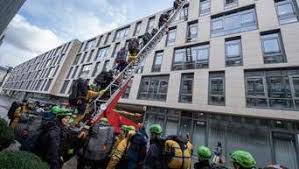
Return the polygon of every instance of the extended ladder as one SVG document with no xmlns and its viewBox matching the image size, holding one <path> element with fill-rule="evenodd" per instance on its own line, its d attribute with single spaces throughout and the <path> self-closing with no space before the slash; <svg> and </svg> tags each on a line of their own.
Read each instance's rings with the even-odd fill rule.
<svg viewBox="0 0 299 169">
<path fill-rule="evenodd" d="M 116 78 L 106 87 L 105 92 L 109 92 L 109 98 L 108 100 L 102 99 L 103 95 L 98 97 L 94 100 L 93 99 L 92 104 L 94 109 L 94 113 L 91 116 L 91 124 L 93 124 L 97 122 L 101 116 L 104 111 L 109 108 L 110 105 L 118 94 L 127 88 L 128 84 L 133 77 L 134 76 L 133 74 L 138 72 L 140 65 L 145 59 L 152 51 L 161 40 L 168 28 L 168 27 L 171 23 L 177 16 L 183 8 L 188 1 L 184 0 L 176 10 L 174 10 L 168 20 L 158 31 L 145 46 L 141 49 L 137 55 L 137 58 L 135 62 L 130 62 L 124 70 L 118 74 Z M 100 106 L 97 105 L 100 104 Z"/>
</svg>

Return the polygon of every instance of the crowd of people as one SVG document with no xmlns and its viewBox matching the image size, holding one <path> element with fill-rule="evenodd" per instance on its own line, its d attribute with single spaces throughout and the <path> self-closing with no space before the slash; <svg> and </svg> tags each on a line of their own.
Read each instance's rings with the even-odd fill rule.
<svg viewBox="0 0 299 169">
<path fill-rule="evenodd" d="M 76 130 L 81 121 L 86 121 L 94 110 L 90 104 L 96 97 L 101 96 L 105 98 L 106 87 L 114 80 L 117 73 L 122 72 L 130 62 L 135 62 L 137 55 L 142 47 L 147 44 L 164 24 L 168 21 L 170 16 L 173 11 L 167 11 L 160 16 L 158 26 L 150 32 L 146 32 L 142 37 L 142 44 L 136 37 L 129 40 L 128 47 L 123 48 L 117 53 L 115 71 L 104 71 L 99 74 L 90 86 L 88 80 L 80 79 L 76 80 L 72 86 L 71 93 L 69 97 L 69 101 L 59 105 L 49 104 L 42 104 L 38 101 L 30 102 L 24 99 L 21 103 L 13 102 L 8 112 L 8 116 L 10 120 L 9 126 L 13 129 L 17 139 L 21 145 L 21 150 L 32 152 L 40 157 L 49 164 L 50 169 L 61 169 L 64 163 L 76 155 L 77 161 L 77 169 L 161 169 L 216 169 L 227 168 L 223 165 L 226 164 L 222 154 L 222 147 L 220 141 L 217 145 L 214 151 L 204 145 L 193 147 L 189 135 L 174 135 L 163 137 L 168 133 L 163 133 L 162 127 L 158 124 L 151 124 L 147 130 L 143 124 L 138 124 L 138 128 L 132 126 L 120 125 L 121 131 L 117 133 L 107 117 L 102 117 L 99 123 L 90 126 L 86 126 L 81 130 Z M 253 156 L 249 152 L 241 150 L 236 150 L 230 156 L 231 166 L 235 169 L 252 169 L 256 168 L 256 162 Z M 285 169 L 287 168 L 277 165 L 271 165 L 264 169 Z M 178 8 L 183 1 L 181 0 L 174 0 L 174 10 Z M 197 161 L 191 161 L 194 153 L 198 156 Z M 127 60 L 127 52 L 129 52 L 129 56 Z"/>
<path fill-rule="evenodd" d="M 77 169 L 83 169 L 87 168 L 96 169 L 192 169 L 225 169 L 224 164 L 228 165 L 223 158 L 221 142 L 219 142 L 213 151 L 208 147 L 204 145 L 193 146 L 188 135 L 173 135 L 165 137 L 162 127 L 158 124 L 151 124 L 147 130 L 142 123 L 138 127 L 122 125 L 120 133 L 116 133 L 109 121 L 107 117 L 102 117 L 99 123 L 79 131 L 72 130 L 72 126 L 77 125 L 74 122 L 76 118 L 72 113 L 71 109 L 66 108 L 65 104 L 58 106 L 52 106 L 49 110 L 42 113 L 42 120 L 38 137 L 35 138 L 33 146 L 29 150 L 26 140 L 20 140 L 21 144 L 21 150 L 31 151 L 40 157 L 49 164 L 50 169 L 61 169 L 63 163 L 75 156 L 77 159 Z M 230 156 L 231 166 L 235 169 L 253 169 L 257 168 L 255 159 L 249 152 L 241 150 L 235 150 Z M 23 101 L 23 103 L 16 107 L 12 106 L 15 110 L 15 116 L 11 120 L 10 126 L 18 129 L 18 123 L 21 123 L 23 111 L 28 110 L 35 111 L 41 108 L 37 106 L 35 107 Z M 269 165 L 263 169 L 286 169 L 285 167 L 278 165 Z M 197 161 L 191 161 L 195 152 L 197 156 Z"/>
</svg>

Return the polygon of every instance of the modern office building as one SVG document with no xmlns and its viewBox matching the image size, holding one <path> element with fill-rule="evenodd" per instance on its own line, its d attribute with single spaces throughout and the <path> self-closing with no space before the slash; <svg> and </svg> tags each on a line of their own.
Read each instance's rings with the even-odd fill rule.
<svg viewBox="0 0 299 169">
<path fill-rule="evenodd" d="M 26 0 L 1 0 L 0 3 L 0 38 L 0 46 L 4 36 L 4 32 L 10 22 L 22 6 Z"/>
<path fill-rule="evenodd" d="M 46 52 L 17 66 L 13 69 L 10 76 L 4 85 L 3 89 L 9 88 L 11 90 L 6 90 L 6 93 L 14 96 L 19 98 L 30 97 L 39 97 L 50 98 L 46 96 L 54 97 L 58 95 L 61 84 L 66 75 L 66 73 L 70 66 L 80 46 L 81 42 L 77 40 L 72 41 L 64 44 L 56 48 Z"/>
<path fill-rule="evenodd" d="M 153 123 L 160 123 L 165 131 L 165 135 L 176 134 L 190 134 L 194 146 L 205 144 L 212 148 L 221 141 L 224 151 L 224 155 L 228 161 L 231 152 L 240 148 L 251 152 L 256 157 L 258 168 L 270 163 L 278 163 L 293 169 L 299 169 L 299 46 L 298 0 L 190 0 L 176 19 L 170 26 L 168 32 L 150 55 L 145 60 L 142 72 L 135 75 L 133 81 L 120 102 L 123 107 L 130 108 L 135 111 L 145 111 L 144 120 L 146 125 Z M 122 47 L 126 46 L 128 41 L 132 37 L 138 37 L 157 26 L 162 11 L 83 42 L 68 69 L 65 76 L 57 87 L 55 95 L 61 97 L 67 97 L 69 93 L 72 82 L 79 77 L 84 77 L 92 81 L 97 74 L 103 70 L 112 68 L 117 51 Z M 7 85 L 6 90 L 20 91 L 20 82 L 12 88 Z M 17 68 L 15 74 L 20 75 Z"/>
</svg>

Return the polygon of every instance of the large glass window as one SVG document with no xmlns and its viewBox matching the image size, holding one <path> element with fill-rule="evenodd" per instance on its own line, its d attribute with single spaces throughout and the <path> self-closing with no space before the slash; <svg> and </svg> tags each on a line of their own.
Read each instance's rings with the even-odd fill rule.
<svg viewBox="0 0 299 169">
<path fill-rule="evenodd" d="M 102 59 L 102 58 L 106 58 L 108 54 L 109 50 L 109 47 L 107 47 L 99 49 L 96 58 L 95 56 L 95 60 Z"/>
<path fill-rule="evenodd" d="M 76 76 L 79 66 L 76 66 L 73 73 L 71 78 L 74 78 Z"/>
<path fill-rule="evenodd" d="M 211 13 L 210 12 L 211 5 L 211 1 L 209 0 L 200 0 L 200 15 L 203 15 Z"/>
<path fill-rule="evenodd" d="M 299 110 L 298 103 L 298 78 L 299 72 L 293 71 L 284 70 L 282 71 L 263 71 L 249 72 L 245 72 L 246 88 L 246 98 L 248 107 L 256 107 L 276 109 L 294 109 Z"/>
<path fill-rule="evenodd" d="M 110 62 L 110 60 L 106 60 L 104 63 L 102 71 L 108 71 L 108 66 Z"/>
<path fill-rule="evenodd" d="M 211 36 L 214 37 L 226 35 L 248 31 L 257 29 L 257 21 L 256 16 L 255 9 L 248 9 L 246 10 L 240 11 L 236 13 L 225 15 L 227 14 L 223 14 L 223 16 L 212 17 L 211 26 Z"/>
<path fill-rule="evenodd" d="M 121 29 L 116 32 L 115 36 L 114 41 L 118 41 L 124 39 L 126 39 L 128 35 L 129 31 L 129 27 L 127 27 L 122 29 Z"/>
<path fill-rule="evenodd" d="M 97 74 L 100 69 L 100 65 L 101 67 L 100 63 L 102 62 L 97 62 L 92 74 L 92 77 L 96 76 L 96 72 Z"/>
<path fill-rule="evenodd" d="M 181 70 L 192 69 L 207 68 L 209 64 L 209 45 L 195 45 L 197 46 L 193 46 L 180 49 L 175 49 L 174 53 L 174 57 L 173 61 L 172 70 Z"/>
<path fill-rule="evenodd" d="M 277 13 L 280 24 L 284 24 L 296 22 L 298 21 L 298 8 L 295 0 L 275 0 L 276 11 Z"/>
<path fill-rule="evenodd" d="M 242 51 L 241 38 L 239 37 L 237 38 L 232 40 L 226 39 L 225 42 L 225 46 L 226 62 L 226 66 L 237 66 L 242 65 L 243 61 L 242 56 Z"/>
<path fill-rule="evenodd" d="M 134 33 L 134 36 L 139 35 L 141 31 L 141 27 L 142 23 L 141 21 L 139 22 L 137 22 L 136 25 Z"/>
<path fill-rule="evenodd" d="M 78 54 L 78 56 L 77 54 L 73 63 L 73 65 L 74 65 L 78 64 L 81 56 L 81 54 Z"/>
<path fill-rule="evenodd" d="M 175 44 L 176 38 L 176 28 L 172 28 L 168 31 L 166 41 L 166 46 L 173 46 Z"/>
<path fill-rule="evenodd" d="M 159 51 L 161 52 L 156 52 L 153 65 L 152 68 L 152 72 L 160 72 L 163 58 L 163 51 Z"/>
<path fill-rule="evenodd" d="M 109 42 L 111 34 L 111 32 L 107 34 L 106 37 L 105 42 L 104 40 L 104 45 L 105 45 Z"/>
<path fill-rule="evenodd" d="M 89 58 L 88 56 L 87 63 L 89 63 L 90 62 L 94 53 L 94 50 L 91 50 L 90 54 L 89 52 Z"/>
<path fill-rule="evenodd" d="M 209 74 L 209 104 L 212 105 L 225 105 L 225 76 L 224 72 L 213 72 Z"/>
<path fill-rule="evenodd" d="M 83 65 L 80 75 L 81 77 L 85 77 L 88 76 L 91 69 L 92 64 L 87 64 L 89 65 Z"/>
<path fill-rule="evenodd" d="M 187 35 L 186 39 L 187 37 L 186 41 L 188 42 L 191 42 L 196 40 L 198 35 L 198 22 L 191 22 L 193 23 L 189 23 L 187 29 Z"/>
<path fill-rule="evenodd" d="M 68 80 L 66 80 L 63 85 L 60 91 L 61 94 L 64 94 L 65 93 L 67 88 L 70 81 Z"/>
<path fill-rule="evenodd" d="M 86 45 L 84 50 L 87 50 L 95 47 L 96 45 L 96 39 L 91 39 L 93 40 L 88 41 Z"/>
<path fill-rule="evenodd" d="M 154 29 L 155 25 L 155 17 L 150 17 L 152 18 L 149 18 L 147 27 L 146 31 L 149 32 L 153 31 L 151 30 Z"/>
<path fill-rule="evenodd" d="M 282 63 L 286 62 L 286 58 L 283 45 L 281 36 L 280 32 L 276 32 L 278 33 L 274 33 L 261 35 L 262 45 L 264 59 L 264 63 Z"/>
<path fill-rule="evenodd" d="M 49 79 L 46 86 L 45 85 L 44 91 L 48 91 L 50 87 L 53 80 L 54 79 Z"/>
<path fill-rule="evenodd" d="M 179 102 L 184 103 L 192 103 L 192 99 L 193 87 L 194 74 L 182 74 L 181 80 L 180 91 L 179 98 Z"/>
<path fill-rule="evenodd" d="M 175 21 L 188 20 L 189 6 L 185 6 L 176 17 L 175 20 Z"/>
<path fill-rule="evenodd" d="M 156 76 L 142 77 L 139 89 L 138 99 L 145 100 L 165 101 L 166 101 L 167 96 L 168 84 L 169 77 L 168 75 L 166 76 Z"/>
<path fill-rule="evenodd" d="M 120 43 L 116 43 L 112 54 L 112 57 L 116 58 L 117 54 L 120 49 Z"/>
</svg>

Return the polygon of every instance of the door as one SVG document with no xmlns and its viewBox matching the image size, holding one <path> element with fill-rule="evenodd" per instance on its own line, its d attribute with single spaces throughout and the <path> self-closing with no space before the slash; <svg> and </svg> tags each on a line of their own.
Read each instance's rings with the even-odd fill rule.
<svg viewBox="0 0 299 169">
<path fill-rule="evenodd" d="M 296 156 L 298 156 L 296 148 L 296 140 L 294 135 L 292 134 L 276 132 L 274 132 L 273 135 L 273 141 L 275 157 L 276 163 L 288 167 L 286 168 L 295 169 L 299 169 L 298 166 L 298 160 L 297 162 L 298 157 Z"/>
</svg>

